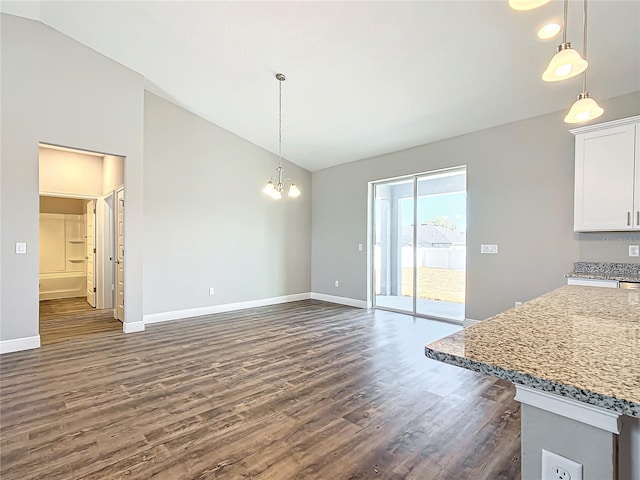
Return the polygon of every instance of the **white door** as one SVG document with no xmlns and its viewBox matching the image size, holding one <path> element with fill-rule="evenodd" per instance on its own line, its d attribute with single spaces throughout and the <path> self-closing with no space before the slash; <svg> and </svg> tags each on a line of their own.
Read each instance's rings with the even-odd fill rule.
<svg viewBox="0 0 640 480">
<path fill-rule="evenodd" d="M 86 276 L 87 282 L 86 295 L 87 301 L 94 309 L 96 305 L 95 298 L 96 300 L 95 271 L 95 200 L 91 200 L 86 202 L 86 253 L 85 257 L 86 263 Z"/>
<path fill-rule="evenodd" d="M 116 193 L 115 211 L 116 223 L 115 233 L 116 237 L 116 268 L 115 299 L 115 306 L 114 317 L 123 322 L 124 322 L 124 233 L 123 229 L 124 221 L 124 190 L 120 189 Z"/>
</svg>

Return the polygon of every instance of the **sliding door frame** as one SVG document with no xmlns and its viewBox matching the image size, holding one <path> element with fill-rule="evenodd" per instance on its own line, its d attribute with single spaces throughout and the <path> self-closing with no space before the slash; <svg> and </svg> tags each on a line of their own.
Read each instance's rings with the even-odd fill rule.
<svg viewBox="0 0 640 480">
<path fill-rule="evenodd" d="M 466 174 L 467 165 L 460 165 L 458 166 L 434 170 L 420 173 L 388 178 L 370 182 L 369 215 L 371 220 L 370 225 L 369 239 L 371 247 L 368 261 L 369 265 L 368 272 L 368 282 L 370 286 L 371 306 L 376 309 L 411 315 L 417 317 L 433 319 L 457 325 L 463 325 L 464 320 L 459 321 L 451 318 L 435 316 L 417 312 L 417 241 L 418 231 L 417 224 L 418 210 L 417 206 L 418 196 L 418 179 L 422 177 L 446 173 L 452 173 L 463 170 Z M 376 301 L 375 262 L 376 230 L 376 190 L 377 186 L 409 179 L 413 179 L 413 231 L 412 240 L 413 244 L 412 253 L 412 265 L 413 291 L 412 312 L 395 308 L 377 305 Z M 466 270 L 466 260 L 465 262 L 465 272 Z"/>
</svg>

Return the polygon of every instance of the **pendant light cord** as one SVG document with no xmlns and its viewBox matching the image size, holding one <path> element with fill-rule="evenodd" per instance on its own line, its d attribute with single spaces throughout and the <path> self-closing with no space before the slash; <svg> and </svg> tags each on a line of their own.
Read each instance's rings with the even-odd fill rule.
<svg viewBox="0 0 640 480">
<path fill-rule="evenodd" d="M 278 148 L 279 160 L 279 165 L 281 168 L 282 164 L 281 146 L 282 144 L 282 80 L 278 79 L 279 81 L 279 108 L 278 112 L 279 120 Z"/>
<path fill-rule="evenodd" d="M 564 0 L 564 18 L 563 39 L 563 44 L 567 44 L 567 28 L 568 8 L 568 0 Z"/>
<path fill-rule="evenodd" d="M 587 58 L 587 0 L 583 0 L 583 5 L 583 58 L 588 61 Z M 585 70 L 583 77 L 583 93 L 587 93 L 587 71 Z"/>
</svg>

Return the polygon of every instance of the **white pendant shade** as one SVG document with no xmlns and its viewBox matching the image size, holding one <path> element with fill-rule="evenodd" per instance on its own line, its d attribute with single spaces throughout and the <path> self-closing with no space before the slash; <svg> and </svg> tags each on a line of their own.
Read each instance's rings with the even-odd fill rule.
<svg viewBox="0 0 640 480">
<path fill-rule="evenodd" d="M 289 188 L 288 196 L 294 198 L 295 198 L 301 195 L 301 191 L 299 189 L 295 184 L 291 184 Z"/>
<path fill-rule="evenodd" d="M 537 8 L 550 2 L 550 0 L 509 0 L 509 5 L 512 9 L 516 10 L 521 11 L 531 10 Z"/>
<path fill-rule="evenodd" d="M 604 109 L 598 105 L 598 104 L 594 99 L 590 98 L 588 93 L 584 93 L 579 96 L 577 101 L 573 105 L 563 120 L 567 123 L 579 123 L 594 119 L 600 116 L 604 113 Z"/>
<path fill-rule="evenodd" d="M 269 181 L 262 190 L 265 194 L 270 195 L 275 191 L 274 186 L 272 182 L 270 181 Z"/>
<path fill-rule="evenodd" d="M 588 66 L 588 62 L 582 58 L 578 52 L 571 47 L 570 43 L 565 43 L 560 46 L 558 51 L 551 60 L 547 68 L 542 76 L 542 80 L 549 82 L 561 81 L 578 75 L 586 70 Z"/>
</svg>

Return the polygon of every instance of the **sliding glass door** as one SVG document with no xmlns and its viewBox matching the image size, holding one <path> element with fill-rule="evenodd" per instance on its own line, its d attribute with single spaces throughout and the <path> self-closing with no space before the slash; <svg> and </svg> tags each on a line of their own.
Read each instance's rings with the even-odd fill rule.
<svg viewBox="0 0 640 480">
<path fill-rule="evenodd" d="M 372 278 L 374 306 L 413 314 L 462 322 L 464 317 L 466 258 L 466 169 L 463 167 L 375 183 L 373 190 L 373 233 Z"/>
<path fill-rule="evenodd" d="M 414 220 L 414 178 L 404 180 L 382 183 L 374 185 L 374 216 L 373 281 L 375 292 L 375 305 L 381 307 L 407 312 L 413 312 L 414 308 L 413 297 L 414 293 L 413 283 L 414 279 L 413 238 L 411 231 Z"/>
</svg>

